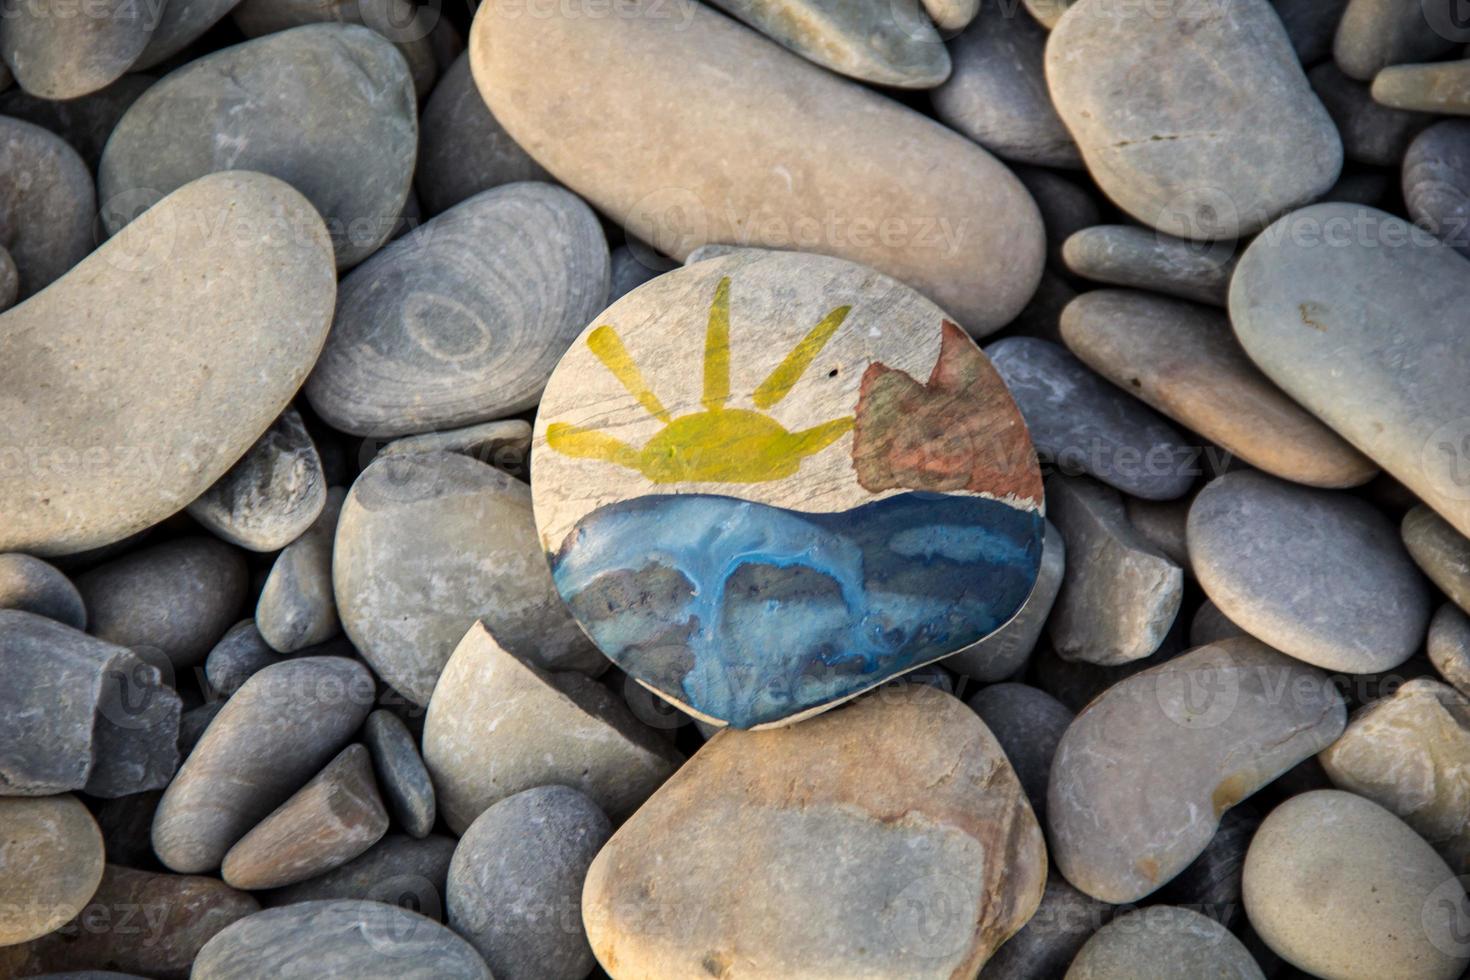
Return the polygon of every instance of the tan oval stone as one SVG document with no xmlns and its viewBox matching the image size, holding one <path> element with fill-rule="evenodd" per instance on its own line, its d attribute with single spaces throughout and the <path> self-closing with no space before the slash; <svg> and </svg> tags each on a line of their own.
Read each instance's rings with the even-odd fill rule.
<svg viewBox="0 0 1470 980">
<path fill-rule="evenodd" d="M 698 976 L 971 978 L 1001 943 L 1022 927 L 1042 901 L 1047 866 L 1044 840 L 1019 783 L 995 738 L 971 711 L 948 694 L 919 685 L 892 685 L 850 706 L 774 731 L 722 730 L 618 831 L 591 864 L 582 895 L 583 920 L 597 959 L 613 976 L 657 980 Z"/>
<path fill-rule="evenodd" d="M 698 3 L 641 0 L 621 6 L 617 17 L 526 16 L 517 0 L 495 0 L 479 8 L 470 43 L 471 70 L 488 106 L 512 137 L 549 171 L 639 238 L 681 261 L 700 244 L 720 242 L 821 252 L 869 265 L 920 290 L 978 336 L 1009 322 L 1035 291 L 1044 259 L 1040 213 L 1020 182 L 984 149 L 872 91 L 839 79 Z"/>
<path fill-rule="evenodd" d="M 1373 79 L 1371 93 L 1375 102 L 1398 109 L 1457 115 L 1470 115 L 1470 57 L 1462 60 L 1442 63 L 1393 65 L 1382 70 Z"/>
<path fill-rule="evenodd" d="M 21 943 L 45 935 L 75 916 L 95 893 L 104 871 L 103 839 L 97 824 L 84 805 L 71 795 L 37 798 L 0 797 L 0 946 Z"/>
<path fill-rule="evenodd" d="M 304 197 L 283 182 L 263 174 L 225 171 L 193 181 L 161 201 L 46 290 L 0 316 L 0 415 L 7 420 L 0 452 L 0 498 L 8 502 L 0 548 L 48 555 L 79 551 L 118 541 L 182 509 L 228 470 L 283 411 L 318 356 L 332 315 L 336 284 L 331 247 L 322 221 Z"/>
<path fill-rule="evenodd" d="M 1462 609 L 1470 610 L 1470 541 L 1441 516 L 1425 505 L 1419 504 L 1405 514 L 1400 529 L 1404 544 L 1410 556 L 1431 581 Z"/>
</svg>

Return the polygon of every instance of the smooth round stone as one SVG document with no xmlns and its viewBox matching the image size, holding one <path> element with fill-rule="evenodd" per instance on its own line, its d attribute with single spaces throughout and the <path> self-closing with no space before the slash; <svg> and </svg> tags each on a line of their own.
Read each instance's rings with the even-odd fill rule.
<svg viewBox="0 0 1470 980">
<path fill-rule="evenodd" d="M 1062 16 L 1077 0 L 1023 0 L 1024 6 L 1034 19 L 1049 30 L 1055 28 Z"/>
<path fill-rule="evenodd" d="M 1101 928 L 1081 949 L 1065 974 L 1065 980 L 1174 980 L 1185 977 L 1231 980 L 1265 980 L 1265 975 L 1244 944 L 1216 920 L 1186 908 L 1164 905 L 1128 912 Z"/>
<path fill-rule="evenodd" d="M 976 17 L 981 5 L 980 0 L 922 0 L 924 10 L 937 28 L 943 32 L 952 32 L 962 30 Z"/>
<path fill-rule="evenodd" d="M 0 608 L 27 611 L 85 631 L 87 624 L 87 610 L 79 591 L 67 576 L 55 567 L 35 557 L 20 553 L 0 554 Z"/>
<path fill-rule="evenodd" d="M 1336 124 L 1342 139 L 1346 157 L 1353 161 L 1374 166 L 1396 166 L 1416 133 L 1434 120 L 1425 113 L 1399 111 L 1380 104 L 1373 99 L 1366 84 L 1354 80 L 1345 75 L 1332 62 L 1325 62 L 1308 73 L 1312 86 Z"/>
<path fill-rule="evenodd" d="M 229 698 L 253 675 L 268 666 L 281 662 L 282 658 L 265 642 L 258 629 L 255 620 L 247 619 L 232 626 L 211 650 L 205 659 L 204 670 L 209 689 L 221 697 Z"/>
<path fill-rule="evenodd" d="M 1372 97 L 1377 103 L 1403 110 L 1456 115 L 1470 115 L 1470 58 L 1462 60 L 1427 64 L 1400 64 L 1385 68 L 1374 77 L 1371 90 Z"/>
<path fill-rule="evenodd" d="M 436 810 L 434 788 L 414 737 L 401 719 L 388 710 L 379 709 L 370 714 L 365 724 L 362 737 L 371 753 L 378 783 L 397 822 L 413 838 L 425 838 L 433 828 L 436 818 Z"/>
<path fill-rule="evenodd" d="M 1361 485 L 1377 472 L 1373 463 L 1277 388 L 1241 349 L 1226 315 L 1214 309 L 1135 291 L 1099 290 L 1080 295 L 1062 314 L 1062 335 L 1068 347 L 1090 368 L 1159 411 L 1255 467 L 1293 482 L 1335 488 Z"/>
<path fill-rule="evenodd" d="M 1224 17 L 1210 4 L 1082 3 L 1056 26 L 1047 45 L 1046 70 L 1053 102 L 1077 141 L 1090 173 L 1109 197 L 1136 220 L 1172 235 L 1191 239 L 1230 240 L 1262 228 L 1280 214 L 1315 199 L 1335 183 L 1342 165 L 1342 146 L 1330 117 L 1312 92 L 1282 24 L 1267 0 L 1238 0 Z M 1283 131 L 1294 134 L 1288 142 L 1278 138 Z"/>
<path fill-rule="evenodd" d="M 985 980 L 1050 980 L 1062 977 L 1077 952 L 1099 927 L 1106 923 L 1112 914 L 1112 906 L 1085 895 L 1070 886 L 1054 869 L 1048 875 L 1041 904 L 1022 929 L 1006 941 L 985 964 L 980 975 Z"/>
<path fill-rule="evenodd" d="M 337 657 L 308 657 L 273 665 L 254 674 L 216 715 L 166 791 L 156 813 L 152 831 L 154 849 L 164 865 L 183 874 L 216 869 L 231 847 L 310 779 L 340 750 L 365 718 L 377 692 L 371 673 L 358 662 Z"/>
<path fill-rule="evenodd" d="M 1456 14 L 1450 10 L 1450 4 L 1412 0 L 1349 0 L 1339 22 L 1333 48 L 1334 61 L 1345 74 L 1361 81 L 1371 81 L 1377 73 L 1388 66 L 1430 60 L 1452 49 L 1458 41 L 1463 42 L 1464 25 L 1455 22 Z"/>
<path fill-rule="evenodd" d="M 1453 688 L 1430 678 L 1416 678 L 1355 714 L 1343 735 L 1319 755 L 1321 763 L 1334 786 L 1368 798 L 1394 813 L 1433 846 L 1457 874 L 1470 873 L 1470 700 Z"/>
<path fill-rule="evenodd" d="M 1208 845 L 1224 812 L 1335 740 L 1345 728 L 1345 706 L 1326 675 L 1246 637 L 1202 647 L 1117 683 L 1088 705 L 1065 732 L 1051 764 L 1047 812 L 1051 855 L 1069 882 L 1090 896 L 1113 903 L 1134 902 L 1158 890 L 1191 864 Z"/>
<path fill-rule="evenodd" d="M 1040 167 L 1018 166 L 1014 172 L 1033 197 L 1040 211 L 1048 245 L 1048 258 L 1055 264 L 1061 258 L 1063 243 L 1080 230 L 1099 224 L 1103 220 L 1100 200 L 1093 192 L 1071 177 Z"/>
<path fill-rule="evenodd" d="M 1242 469 L 1213 480 L 1195 498 L 1188 520 L 1188 541 L 1196 576 L 1208 596 L 1231 621 L 1278 650 L 1325 669 L 1353 673 L 1371 673 L 1392 669 L 1412 656 L 1425 638 L 1430 612 L 1429 591 L 1390 523 L 1376 508 L 1353 496 L 1289 484 L 1257 472 Z"/>
<path fill-rule="evenodd" d="M 533 457 L 535 515 L 557 589 L 590 637 L 609 658 L 656 693 L 697 717 L 744 728 L 784 721 L 831 705 L 993 634 L 1019 610 L 1036 582 L 1042 545 L 1041 484 L 1024 422 L 998 373 L 970 338 L 922 295 L 872 270 L 823 256 L 744 250 L 666 273 L 605 310 L 558 364 L 538 411 Z M 881 632 L 862 625 L 882 619 Z"/>
<path fill-rule="evenodd" d="M 1128 521 L 1141 536 L 1158 551 L 1181 568 L 1186 574 L 1193 575 L 1187 548 L 1187 518 L 1190 501 L 1187 497 L 1168 501 L 1151 501 L 1128 496 L 1125 500 L 1125 510 Z"/>
<path fill-rule="evenodd" d="M 1033 20 L 1002 4 L 987 4 L 965 30 L 948 45 L 953 67 L 948 79 L 931 93 L 937 118 L 1004 159 L 1050 167 L 1080 168 L 1083 161 L 1075 143 L 1052 105 L 1043 69 L 1047 32 Z"/>
<path fill-rule="evenodd" d="M 1269 814 L 1253 839 L 1245 864 L 1242 895 L 1253 930 L 1277 956 L 1314 975 L 1342 980 L 1376 980 L 1387 977 L 1412 977 L 1418 980 L 1455 980 L 1470 962 L 1463 925 L 1470 914 L 1470 901 L 1449 867 L 1419 835 L 1382 806 L 1354 794 L 1336 790 L 1316 790 L 1292 797 Z"/>
<path fill-rule="evenodd" d="M 1043 836 L 1001 747 L 973 712 L 952 696 L 927 686 L 898 683 L 848 707 L 796 725 L 759 732 L 729 730 L 718 733 L 617 832 L 592 863 L 582 895 L 583 921 L 598 961 L 620 975 L 656 980 L 740 972 L 756 976 L 951 978 L 974 976 L 997 947 L 1027 921 L 1042 900 L 1047 868 Z"/>
<path fill-rule="evenodd" d="M 326 873 L 292 886 L 263 893 L 260 900 L 268 906 L 275 907 L 328 899 L 356 899 L 378 901 L 406 908 L 438 921 L 443 920 L 445 887 L 449 866 L 458 842 L 452 837 L 437 835 L 416 839 L 400 834 L 389 834 L 360 856 Z"/>
<path fill-rule="evenodd" d="M 1348 0 L 1273 0 L 1273 5 L 1281 19 L 1303 65 L 1310 66 L 1322 61 L 1331 55 L 1335 34 Z"/>
<path fill-rule="evenodd" d="M 115 129 L 99 164 L 98 180 L 103 223 L 113 235 L 162 195 L 205 174 L 224 169 L 257 170 L 287 181 L 308 198 L 327 224 L 339 269 L 350 268 L 378 249 L 388 238 L 409 194 L 417 142 L 416 101 L 407 65 L 390 42 L 372 30 L 352 24 L 311 24 L 229 47 L 194 60 L 160 80 L 134 102 Z M 293 223 L 285 237 L 300 237 Z"/>
<path fill-rule="evenodd" d="M 580 669 L 594 673 L 605 661 L 590 646 L 556 594 L 536 536 L 529 487 L 488 465 L 459 454 L 437 452 L 379 457 L 359 477 L 346 498 L 338 526 L 332 567 L 338 612 L 348 638 L 382 678 L 417 705 L 426 705 L 445 663 L 465 632 L 482 618 L 512 650 L 549 669 Z"/>
<path fill-rule="evenodd" d="M 133 66 L 133 70 L 143 71 L 171 60 L 228 14 L 240 0 L 175 0 L 164 3 L 157 13 L 157 24 L 147 46 Z"/>
<path fill-rule="evenodd" d="M 1177 615 L 1182 601 L 1183 571 L 1145 539 L 1129 522 L 1119 493 L 1087 478 L 1052 475 L 1046 485 L 1050 518 L 1062 535 L 1069 560 L 1047 630 L 1056 652 L 1063 659 L 1113 667 L 1148 657 L 1160 648 Z"/>
<path fill-rule="evenodd" d="M 518 183 L 482 193 L 458 205 L 384 248 L 342 280 L 332 332 L 304 392 L 319 415 L 334 427 L 354 434 L 390 436 L 461 426 L 533 409 L 560 356 L 605 304 L 609 282 L 609 252 L 597 217 L 577 196 L 550 184 Z"/>
<path fill-rule="evenodd" d="M 0 171 L 8 177 L 0 191 L 0 233 L 18 275 L 18 298 L 25 299 L 52 283 L 87 256 L 93 247 L 92 224 L 95 215 L 96 195 L 89 167 L 65 141 L 42 127 L 17 119 L 0 117 Z M 65 330 L 55 330 L 52 336 L 63 335 Z"/>
<path fill-rule="evenodd" d="M 0 114 L 33 123 L 61 136 L 82 158 L 90 170 L 95 170 L 105 144 L 113 129 L 134 100 L 157 79 L 141 74 L 126 74 L 104 88 L 83 97 L 61 101 L 39 98 L 17 88 L 0 93 Z"/>
<path fill-rule="evenodd" d="M 140 549 L 106 563 L 78 577 L 77 586 L 90 613 L 90 631 L 99 638 L 130 648 L 150 648 L 160 651 L 177 670 L 200 663 L 238 617 L 248 589 L 248 569 L 242 553 L 226 544 L 198 535 Z"/>
<path fill-rule="evenodd" d="M 320 219 L 302 195 L 265 174 L 225 173 L 201 178 L 166 197 L 42 295 L 0 316 L 0 393 L 9 446 L 0 445 L 0 456 L 30 460 L 0 467 L 0 494 L 13 508 L 0 530 L 0 549 L 55 555 L 82 551 L 121 540 L 181 510 L 228 470 L 278 417 L 310 370 L 329 328 L 335 291 L 330 245 Z M 230 234 L 220 234 L 219 215 L 230 214 Z"/>
<path fill-rule="evenodd" d="M 581 929 L 570 927 L 568 913 L 580 909 L 583 885 L 589 865 L 612 833 L 611 823 L 596 803 L 580 792 L 565 786 L 547 786 L 526 790 L 492 805 L 464 832 L 449 869 L 447 884 L 448 925 L 474 945 L 498 980 L 583 980 L 597 963 Z"/>
<path fill-rule="evenodd" d="M 1044 691 L 1019 683 L 1000 683 L 984 688 L 967 702 L 989 729 L 1003 749 L 1015 772 L 1039 821 L 1044 821 L 1049 772 L 1057 746 L 1074 717 L 1073 712 Z"/>
<path fill-rule="evenodd" d="M 1421 132 L 1410 145 L 1403 161 L 1402 192 L 1410 215 L 1416 223 L 1430 230 L 1464 255 L 1470 258 L 1470 120 L 1444 120 Z"/>
<path fill-rule="evenodd" d="M 1470 419 L 1465 418 L 1463 375 L 1458 365 L 1463 342 L 1463 311 L 1470 303 L 1470 261 L 1404 220 L 1374 209 L 1342 204 L 1320 204 L 1288 215 L 1252 243 L 1240 260 L 1231 288 L 1230 319 L 1246 352 L 1276 384 L 1464 532 L 1470 534 L 1470 495 L 1464 487 L 1462 441 L 1470 432 Z"/>
<path fill-rule="evenodd" d="M 189 515 L 214 534 L 235 545 L 259 552 L 277 551 L 299 538 L 320 514 L 326 497 L 325 480 L 317 451 L 297 411 L 289 408 L 228 471 L 187 508 Z"/>
<path fill-rule="evenodd" d="M 1189 633 L 1189 642 L 1191 646 L 1204 645 L 1235 637 L 1248 636 L 1246 632 L 1234 623 L 1211 601 L 1206 599 L 1196 612 L 1191 622 Z"/>
<path fill-rule="evenodd" d="M 621 820 L 635 811 L 684 760 L 656 731 L 641 724 L 626 705 L 606 688 L 576 673 L 546 673 L 508 653 L 481 623 L 474 624 L 457 647 L 435 689 L 424 724 L 423 757 L 435 787 L 438 807 L 450 829 L 461 834 L 482 812 L 499 801 L 527 789 L 550 784 L 568 785 L 585 793 L 613 818 Z"/>
<path fill-rule="evenodd" d="M 1431 620 L 1427 640 L 1427 654 L 1439 674 L 1463 694 L 1470 691 L 1470 619 L 1455 603 L 1445 603 L 1436 612 Z"/>
<path fill-rule="evenodd" d="M 1023 670 L 1038 642 L 1061 585 L 1065 567 L 1065 543 L 1055 526 L 1046 522 L 1042 559 L 1035 587 L 1015 617 L 990 636 L 943 659 L 938 663 L 960 677 L 981 683 L 993 683 L 1013 677 Z"/>
<path fill-rule="evenodd" d="M 440 11 L 418 7 L 406 0 L 367 0 L 363 2 L 323 2 L 319 0 L 244 0 L 232 8 L 231 19 L 246 37 L 254 38 L 308 24 L 323 22 L 357 24 L 371 29 L 393 42 L 409 67 L 417 96 L 421 98 L 429 94 L 438 75 L 438 67 L 429 36 Z"/>
<path fill-rule="evenodd" d="M 1224 307 L 1234 263 L 1234 247 L 1224 243 L 1205 244 L 1172 237 L 1156 231 L 1128 225 L 1098 225 L 1078 231 L 1067 238 L 1062 246 L 1062 257 L 1068 269 L 1077 275 L 1099 282 L 1151 291 L 1211 305 Z"/>
<path fill-rule="evenodd" d="M 338 486 L 326 491 L 324 506 L 313 524 L 278 555 L 263 586 L 256 607 L 256 623 L 264 642 L 274 650 L 284 653 L 292 653 L 329 640 L 340 632 L 332 575 L 332 562 L 336 530 L 346 492 Z"/>
<path fill-rule="evenodd" d="M 700 4 L 681 4 L 678 17 L 632 16 L 590 18 L 563 11 L 547 18 L 518 16 L 510 4 L 487 4 L 478 11 L 470 42 L 471 66 L 483 98 L 511 135 L 555 176 L 632 234 L 681 262 L 700 244 L 719 243 L 822 252 L 871 266 L 921 291 L 977 337 L 1009 322 L 1029 300 L 1043 268 L 1045 244 L 1038 212 L 1022 185 L 999 162 L 969 140 L 871 90 L 837 78 Z"/>
<path fill-rule="evenodd" d="M 914 89 L 932 88 L 944 81 L 951 71 L 950 57 L 937 31 L 921 10 L 918 0 L 890 0 L 884 3 L 827 3 L 822 0 L 712 0 L 712 4 L 811 62 L 847 76 L 880 85 Z M 678 14 L 693 13 L 687 5 Z"/>
<path fill-rule="evenodd" d="M 1438 588 L 1463 609 L 1470 610 L 1470 541 L 1431 509 L 1421 504 L 1414 507 L 1406 513 L 1399 529 L 1404 545 L 1415 562 Z"/>
<path fill-rule="evenodd" d="M 248 917 L 217 934 L 198 954 L 190 980 L 255 980 L 267 976 L 287 980 L 491 980 L 493 975 L 468 942 L 433 920 L 397 906 L 374 901 L 333 900 L 307 902 L 267 910 Z"/>
<path fill-rule="evenodd" d="M 1151 409 L 1093 372 L 1063 347 L 1034 337 L 1009 337 L 989 344 L 985 350 L 1019 407 L 1042 463 L 1067 474 L 1086 473 L 1130 495 L 1157 500 L 1174 499 L 1188 492 L 1195 480 L 1190 464 L 1196 454 L 1182 434 Z"/>
<path fill-rule="evenodd" d="M 0 55 L 23 90 L 36 97 L 52 100 L 66 100 L 88 95 L 111 84 L 132 66 L 147 44 L 157 21 L 158 9 L 143 0 L 106 0 L 83 7 L 60 0 L 31 0 L 5 4 L 5 29 L 0 32 Z"/>
<path fill-rule="evenodd" d="M 98 887 L 104 868 L 103 839 L 95 821 L 84 805 L 70 794 L 40 798 L 0 797 L 0 945 L 13 945 L 43 936 L 70 920 L 85 906 Z"/>
</svg>

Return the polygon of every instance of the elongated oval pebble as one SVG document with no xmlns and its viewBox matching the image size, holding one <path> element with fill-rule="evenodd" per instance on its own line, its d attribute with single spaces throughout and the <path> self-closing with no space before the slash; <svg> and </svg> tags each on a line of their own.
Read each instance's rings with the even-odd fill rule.
<svg viewBox="0 0 1470 980">
<path fill-rule="evenodd" d="M 22 610 L 49 618 L 81 630 L 87 628 L 87 613 L 84 602 L 77 588 L 64 573 L 40 559 L 21 553 L 0 554 L 0 608 Z"/>
<path fill-rule="evenodd" d="M 97 824 L 84 805 L 72 795 L 61 795 L 35 799 L 0 797 L 0 945 L 8 946 L 46 935 L 79 913 L 96 891 L 104 870 L 103 839 Z"/>
<path fill-rule="evenodd" d="M 300 537 L 321 512 L 327 491 L 319 455 L 297 411 L 289 408 L 224 476 L 187 507 L 188 513 L 216 535 L 238 546 L 261 552 L 277 551 Z"/>
<path fill-rule="evenodd" d="M 96 206 L 96 193 L 88 167 L 66 141 L 40 126 L 18 119 L 0 118 L 0 171 L 8 176 L 0 192 L 0 223 L 6 228 L 4 246 L 15 267 L 18 298 L 25 299 L 52 283 L 87 256 L 93 242 L 91 228 Z"/>
</svg>

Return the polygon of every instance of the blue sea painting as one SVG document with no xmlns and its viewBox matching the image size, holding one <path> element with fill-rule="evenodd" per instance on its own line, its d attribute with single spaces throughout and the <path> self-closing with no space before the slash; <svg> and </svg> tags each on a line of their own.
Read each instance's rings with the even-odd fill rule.
<svg viewBox="0 0 1470 980">
<path fill-rule="evenodd" d="M 1041 555 L 1043 519 L 1039 512 L 978 496 L 909 491 L 836 513 L 805 513 L 721 495 L 699 494 L 646 495 L 601 507 L 582 518 L 550 559 L 557 588 L 599 647 L 631 674 L 703 714 L 746 729 L 847 697 L 986 636 L 1013 618 L 1034 587 Z"/>
</svg>

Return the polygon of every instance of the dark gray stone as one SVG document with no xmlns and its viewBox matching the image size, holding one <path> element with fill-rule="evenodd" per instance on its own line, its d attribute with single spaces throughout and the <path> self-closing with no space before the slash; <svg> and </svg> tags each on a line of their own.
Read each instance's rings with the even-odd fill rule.
<svg viewBox="0 0 1470 980">
<path fill-rule="evenodd" d="M 1168 501 L 1152 501 L 1129 497 L 1125 501 L 1125 509 L 1128 520 L 1139 533 L 1160 552 L 1180 567 L 1187 575 L 1192 574 L 1187 549 L 1187 518 L 1190 501 L 1187 497 Z"/>
<path fill-rule="evenodd" d="M 299 414 L 292 408 L 283 413 L 238 462 L 187 508 L 189 515 L 227 542 L 258 552 L 277 551 L 299 538 L 320 514 L 326 498 L 326 486 L 320 458 Z"/>
<path fill-rule="evenodd" d="M 169 60 L 182 51 L 230 12 L 240 0 L 167 0 L 161 7 L 161 16 L 148 44 L 133 66 L 134 70 L 145 70 Z"/>
<path fill-rule="evenodd" d="M 1381 105 L 1373 100 L 1368 85 L 1348 77 L 1331 62 L 1325 62 L 1308 73 L 1311 84 L 1336 124 L 1342 139 L 1345 154 L 1349 160 L 1373 166 L 1396 166 L 1415 135 L 1434 120 L 1427 113 L 1407 112 Z"/>
<path fill-rule="evenodd" d="M 67 100 L 89 95 L 109 85 L 126 72 L 145 48 L 156 25 L 158 5 L 144 0 L 105 0 L 82 7 L 64 0 L 6 0 L 0 7 L 5 29 L 0 31 L 0 54 L 22 89 L 36 97 L 53 100 Z"/>
<path fill-rule="evenodd" d="M 60 622 L 79 630 L 86 630 L 87 614 L 84 602 L 76 587 L 66 575 L 45 561 L 23 553 L 0 554 L 0 608 L 23 610 Z"/>
<path fill-rule="evenodd" d="M 1126 225 L 1100 225 L 1079 231 L 1069 237 L 1062 246 L 1062 255 L 1067 267 L 1075 274 L 1099 282 L 1147 290 L 1222 307 L 1226 304 L 1229 282 L 1234 266 L 1234 243 L 1210 242 L 1192 242 L 1149 229 Z"/>
<path fill-rule="evenodd" d="M 1085 895 L 1070 885 L 1052 868 L 1048 874 L 1045 891 L 1040 906 L 1022 929 L 1003 944 L 981 969 L 978 980 L 1055 980 L 1062 977 L 1076 953 L 1094 932 L 1111 918 L 1113 906 Z"/>
<path fill-rule="evenodd" d="M 1391 65 L 1432 60 L 1456 46 L 1454 32 L 1437 28 L 1425 14 L 1435 9 L 1436 0 L 1348 0 L 1336 32 L 1333 53 L 1336 64 L 1348 76 L 1368 83 L 1381 70 Z M 1452 14 L 1445 4 L 1438 9 L 1444 14 Z"/>
<path fill-rule="evenodd" d="M 1470 612 L 1470 541 L 1430 508 L 1419 503 L 1405 514 L 1400 526 L 1400 534 L 1410 556 L 1419 567 L 1444 594 L 1462 608 Z"/>
<path fill-rule="evenodd" d="M 639 242 L 634 241 L 612 249 L 610 259 L 610 284 L 608 300 L 608 306 L 644 283 L 680 265 L 656 253 L 651 247 Z M 695 258 L 692 252 L 690 258 Z"/>
<path fill-rule="evenodd" d="M 1470 258 L 1470 120 L 1445 120 L 1432 125 L 1419 134 L 1410 145 L 1403 159 L 1402 192 L 1410 215 L 1416 223 L 1426 228 L 1464 255 Z"/>
<path fill-rule="evenodd" d="M 394 816 L 412 838 L 425 838 L 433 828 L 436 818 L 434 788 L 414 738 L 403 721 L 389 711 L 380 708 L 370 714 L 364 727 L 363 738 L 371 753 L 379 784 Z"/>
<path fill-rule="evenodd" d="M 357 858 L 331 871 L 295 885 L 263 893 L 260 897 L 264 905 L 273 907 L 329 899 L 356 899 L 382 902 L 403 907 L 438 921 L 443 921 L 445 885 L 449 867 L 458 842 L 455 838 L 437 834 L 418 839 L 399 834 L 390 834 Z"/>
<path fill-rule="evenodd" d="M 1348 0 L 1272 0 L 1303 65 L 1311 66 L 1330 56 L 1337 27 Z"/>
<path fill-rule="evenodd" d="M 204 671 L 210 691 L 221 698 L 230 698 L 253 675 L 268 666 L 283 660 L 263 639 L 253 619 L 247 619 L 236 624 L 229 629 L 206 657 Z"/>
<path fill-rule="evenodd" d="M 180 758 L 186 759 L 200 740 L 210 724 L 223 708 L 227 701 L 222 699 L 208 702 L 185 712 L 180 718 L 179 741 Z"/>
<path fill-rule="evenodd" d="M 448 923 L 480 952 L 498 980 L 582 980 L 597 963 L 582 929 L 567 926 L 580 923 L 581 894 L 588 867 L 611 834 L 611 823 L 597 804 L 579 791 L 565 786 L 546 786 L 520 792 L 489 807 L 467 828 L 451 861 L 447 884 Z"/>
<path fill-rule="evenodd" d="M 83 97 L 61 101 L 39 98 L 19 89 L 13 89 L 0 94 L 0 114 L 31 122 L 59 135 L 78 152 L 90 169 L 95 170 L 108 137 L 127 109 L 156 79 L 144 74 L 126 74 L 104 88 Z"/>
<path fill-rule="evenodd" d="M 1242 870 L 1250 841 L 1261 821 L 1261 813 L 1248 803 L 1228 809 L 1222 816 L 1218 829 L 1199 856 L 1161 891 L 1160 896 L 1164 901 L 1193 909 L 1211 917 L 1227 928 L 1233 928 L 1240 923 L 1243 911 L 1241 888 Z"/>
<path fill-rule="evenodd" d="M 1191 623 L 1189 633 L 1189 641 L 1192 646 L 1199 646 L 1238 636 L 1248 635 L 1245 631 L 1235 624 L 1211 601 L 1206 599 L 1196 611 Z"/>
<path fill-rule="evenodd" d="M 39 126 L 18 119 L 0 118 L 0 209 L 0 236 L 15 265 L 19 279 L 18 297 L 23 300 L 46 287 L 88 255 L 93 245 L 92 226 L 96 210 L 96 193 L 89 167 L 61 137 Z"/>
<path fill-rule="evenodd" d="M 1028 304 L 1006 329 L 1012 335 L 1035 337 L 1060 345 L 1062 341 L 1060 329 L 1060 321 L 1063 311 L 1078 294 L 1066 277 L 1047 267 L 1043 273 L 1036 292 Z"/>
<path fill-rule="evenodd" d="M 1047 788 L 1052 760 L 1058 744 L 1075 715 L 1065 705 L 1040 689 L 1019 683 L 1000 683 L 983 689 L 967 702 L 996 737 L 1015 771 L 1039 821 L 1045 822 Z"/>
<path fill-rule="evenodd" d="M 326 491 L 324 506 L 312 526 L 278 555 L 263 586 L 256 607 L 256 624 L 264 641 L 275 651 L 292 653 L 329 640 L 340 632 L 332 581 L 332 558 L 336 529 L 345 492 L 340 486 Z"/>
<path fill-rule="evenodd" d="M 152 850 L 150 828 L 163 790 L 159 789 L 104 800 L 97 810 L 94 816 L 102 833 L 108 864 L 153 871 L 160 867 Z"/>
<path fill-rule="evenodd" d="M 1052 171 L 1034 167 L 1017 166 L 1014 171 L 1035 200 L 1040 211 L 1048 245 L 1048 256 L 1052 263 L 1061 264 L 1064 243 L 1081 230 L 1097 225 L 1102 221 L 1102 212 L 1098 199 L 1077 181 Z"/>
</svg>

